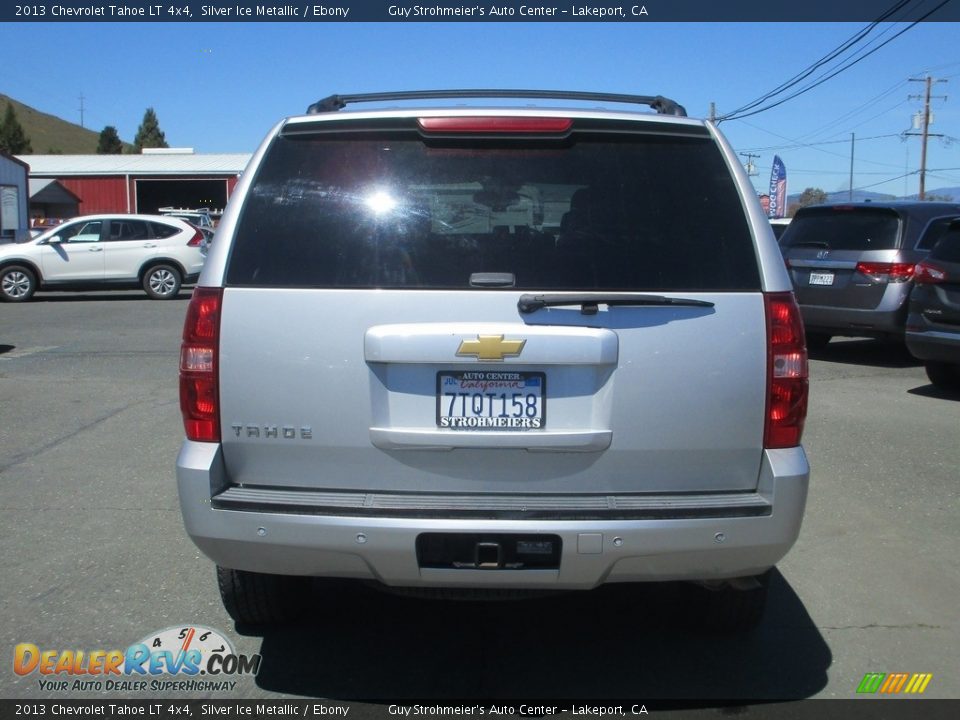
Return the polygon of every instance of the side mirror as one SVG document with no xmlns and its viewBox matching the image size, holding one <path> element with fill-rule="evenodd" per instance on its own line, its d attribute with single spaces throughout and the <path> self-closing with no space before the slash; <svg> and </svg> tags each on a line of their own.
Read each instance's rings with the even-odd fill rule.
<svg viewBox="0 0 960 720">
<path fill-rule="evenodd" d="M 58 235 L 54 235 L 49 238 L 45 241 L 49 244 L 58 244 L 62 243 L 62 238 Z"/>
</svg>

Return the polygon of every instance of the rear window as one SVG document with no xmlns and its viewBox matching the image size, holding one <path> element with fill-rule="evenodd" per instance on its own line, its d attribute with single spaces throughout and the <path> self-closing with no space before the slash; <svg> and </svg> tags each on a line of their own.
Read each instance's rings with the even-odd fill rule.
<svg viewBox="0 0 960 720">
<path fill-rule="evenodd" d="M 170 237 L 180 232 L 180 229 L 174 226 L 169 225 L 165 223 L 155 222 L 149 222 L 153 235 L 153 237 L 161 239 Z"/>
<path fill-rule="evenodd" d="M 954 222 L 949 228 L 941 237 L 931 252 L 930 258 L 952 263 L 960 263 L 960 223 Z"/>
<path fill-rule="evenodd" d="M 795 216 L 781 240 L 781 246 L 785 248 L 802 247 L 813 247 L 834 250 L 851 250 L 858 251 L 895 249 L 899 248 L 900 218 L 893 210 L 879 208 L 841 207 L 814 208 L 802 211 Z"/>
<path fill-rule="evenodd" d="M 917 249 L 924 249 L 929 250 L 947 233 L 952 229 L 956 233 L 956 229 L 951 227 L 951 223 L 957 218 L 952 217 L 938 218 L 930 222 L 917 245 Z"/>
<path fill-rule="evenodd" d="M 240 219 L 227 271 L 229 285 L 326 288 L 467 289 L 481 272 L 507 278 L 519 289 L 624 290 L 756 290 L 761 285 L 751 235 L 735 184 L 715 142 L 706 136 L 581 131 L 564 140 L 425 140 L 415 130 L 354 135 L 306 134 L 276 138 L 258 172 Z"/>
</svg>

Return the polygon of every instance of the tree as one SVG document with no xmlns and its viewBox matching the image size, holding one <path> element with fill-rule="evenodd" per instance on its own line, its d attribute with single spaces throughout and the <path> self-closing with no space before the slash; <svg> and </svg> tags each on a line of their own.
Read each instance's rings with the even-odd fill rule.
<svg viewBox="0 0 960 720">
<path fill-rule="evenodd" d="M 134 145 L 138 152 L 145 148 L 165 148 L 169 147 L 164 134 L 160 129 L 157 117 L 153 107 L 146 110 L 142 121 L 134 140 Z"/>
<path fill-rule="evenodd" d="M 809 205 L 821 204 L 827 202 L 827 193 L 821 189 L 808 187 L 802 192 L 798 201 L 799 207 L 805 207 Z"/>
<path fill-rule="evenodd" d="M 21 154 L 29 154 L 33 152 L 30 141 L 19 122 L 12 104 L 8 102 L 0 128 L 0 150 L 12 155 Z"/>
<path fill-rule="evenodd" d="M 118 135 L 116 128 L 113 126 L 106 126 L 100 133 L 96 154 L 122 154 L 123 150 L 123 144 Z"/>
</svg>

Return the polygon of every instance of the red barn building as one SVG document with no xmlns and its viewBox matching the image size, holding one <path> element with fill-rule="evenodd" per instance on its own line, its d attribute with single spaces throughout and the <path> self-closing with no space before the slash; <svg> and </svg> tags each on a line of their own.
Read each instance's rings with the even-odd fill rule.
<svg viewBox="0 0 960 720">
<path fill-rule="evenodd" d="M 240 175 L 251 157 L 250 153 L 238 154 L 197 154 L 188 148 L 146 149 L 139 155 L 27 155 L 31 180 L 48 179 L 55 180 L 79 199 L 79 214 L 110 213 L 154 213 L 161 207 L 197 208 L 201 206 L 221 211 L 231 195 Z M 30 217 L 39 217 L 44 211 L 39 205 L 31 206 Z"/>
</svg>

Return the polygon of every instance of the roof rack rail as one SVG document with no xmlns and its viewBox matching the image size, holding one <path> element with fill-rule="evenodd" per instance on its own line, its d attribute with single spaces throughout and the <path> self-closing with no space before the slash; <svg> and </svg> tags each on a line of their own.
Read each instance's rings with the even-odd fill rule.
<svg viewBox="0 0 960 720">
<path fill-rule="evenodd" d="M 328 96 L 310 105 L 307 110 L 307 114 L 316 114 L 337 111 L 352 103 L 428 99 L 495 98 L 567 99 L 647 105 L 659 114 L 686 116 L 685 108 L 669 98 L 661 96 L 647 96 L 590 92 L 545 90 L 487 89 L 465 90 L 405 91 Z"/>
</svg>

